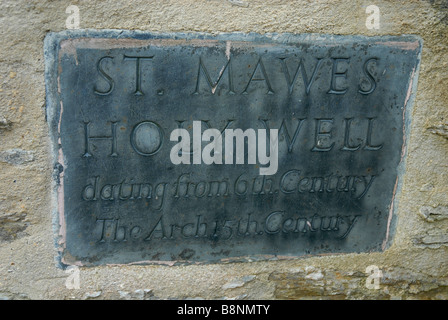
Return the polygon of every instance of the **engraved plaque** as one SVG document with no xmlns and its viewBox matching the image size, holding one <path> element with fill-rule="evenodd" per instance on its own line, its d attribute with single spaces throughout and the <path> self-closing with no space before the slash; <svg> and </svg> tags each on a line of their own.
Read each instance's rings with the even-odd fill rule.
<svg viewBox="0 0 448 320">
<path fill-rule="evenodd" d="M 393 237 L 394 215 L 403 172 L 410 110 L 416 86 L 422 41 L 414 36 L 376 37 L 275 34 L 264 35 L 250 34 L 157 34 L 121 31 L 74 31 L 48 35 L 45 42 L 47 100 L 47 114 L 52 140 L 54 163 L 54 219 L 61 264 L 85 265 L 140 263 L 187 263 L 274 259 L 310 255 L 383 251 Z M 224 142 L 229 132 L 253 132 L 240 141 L 234 138 L 232 147 Z M 262 161 L 262 132 L 269 139 L 277 132 L 278 140 L 266 140 L 264 160 L 269 153 L 270 162 Z M 209 148 L 217 140 L 222 142 L 221 148 Z M 219 133 L 211 139 L 207 132 Z M 256 145 L 255 157 L 249 150 Z M 180 141 L 186 142 L 184 148 L 179 148 Z M 172 159 L 185 159 L 180 164 Z"/>
</svg>

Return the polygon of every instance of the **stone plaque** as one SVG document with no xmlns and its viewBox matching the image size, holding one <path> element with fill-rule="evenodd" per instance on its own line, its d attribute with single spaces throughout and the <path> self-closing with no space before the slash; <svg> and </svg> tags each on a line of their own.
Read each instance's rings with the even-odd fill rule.
<svg viewBox="0 0 448 320">
<path fill-rule="evenodd" d="M 143 263 L 182 263 L 244 261 L 285 258 L 308 255 L 368 252 L 385 250 L 393 237 L 394 215 L 403 172 L 410 111 L 416 86 L 422 41 L 414 36 L 382 37 L 271 34 L 160 34 L 120 31 L 75 31 L 48 35 L 45 41 L 47 112 L 54 157 L 54 219 L 61 264 L 84 265 Z M 238 130 L 247 135 L 239 140 L 230 136 Z"/>
</svg>

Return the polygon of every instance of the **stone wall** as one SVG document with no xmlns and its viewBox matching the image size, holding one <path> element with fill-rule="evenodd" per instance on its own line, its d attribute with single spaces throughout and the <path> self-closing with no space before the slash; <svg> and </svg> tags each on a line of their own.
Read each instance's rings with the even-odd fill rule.
<svg viewBox="0 0 448 320">
<path fill-rule="evenodd" d="M 1 44 L 0 131 L 0 299 L 165 299 L 169 298 L 248 299 L 448 299 L 448 89 L 448 1 L 433 0 L 385 1 L 348 1 L 326 0 L 319 1 L 243 0 L 115 1 L 62 1 L 48 0 L 20 1 L 4 0 L 0 5 Z M 80 268 L 80 289 L 70 289 L 65 285 L 69 272 L 56 267 L 53 229 L 51 191 L 53 170 L 51 160 L 48 126 L 45 117 L 45 96 L 43 42 L 46 33 L 66 30 L 66 7 L 75 4 L 80 10 L 80 29 L 121 29 L 166 32 L 204 32 L 215 34 L 222 32 L 291 33 L 314 33 L 368 36 L 414 34 L 424 39 L 418 87 L 415 97 L 403 184 L 396 210 L 397 220 L 393 242 L 385 252 L 299 258 L 290 260 L 179 266 L 135 265 Z M 372 3 L 380 8 L 380 29 L 366 28 L 366 7 Z M 381 272 L 379 289 L 369 289 L 366 268 L 371 265 L 377 266 Z"/>
</svg>

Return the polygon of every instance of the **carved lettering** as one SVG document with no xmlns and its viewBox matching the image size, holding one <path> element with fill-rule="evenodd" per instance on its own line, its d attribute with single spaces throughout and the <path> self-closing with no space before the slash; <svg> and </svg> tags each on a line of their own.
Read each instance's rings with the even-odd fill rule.
<svg viewBox="0 0 448 320">
<path fill-rule="evenodd" d="M 248 94 L 248 89 L 251 83 L 255 81 L 263 81 L 265 84 L 268 90 L 267 89 L 267 94 L 274 94 L 274 93 L 266 71 L 265 67 L 261 58 L 260 57 L 253 72 L 248 83 L 247 84 L 242 94 Z"/>
<path fill-rule="evenodd" d="M 372 140 L 373 122 L 376 118 L 368 118 L 368 125 L 366 141 L 366 146 L 363 148 L 366 150 L 374 151 L 379 150 L 381 149 L 383 145 L 375 145 L 377 146 L 372 145 L 371 140 Z"/>
<path fill-rule="evenodd" d="M 150 60 L 155 56 L 130 56 L 124 55 L 123 61 L 135 61 L 135 75 L 136 89 L 134 93 L 135 95 L 139 96 L 143 95 L 143 91 L 141 89 L 141 82 L 142 78 L 141 71 L 142 73 L 141 61 Z"/>
<path fill-rule="evenodd" d="M 370 88 L 366 91 L 360 83 L 358 92 L 364 95 L 367 95 L 373 93 L 376 88 L 376 83 L 377 85 L 375 78 L 374 78 L 371 70 L 369 70 L 369 66 L 371 62 L 375 62 L 379 60 L 379 59 L 375 57 L 369 59 L 365 61 L 363 68 L 363 71 L 366 77 L 362 82 L 362 83 L 367 82 L 369 83 L 368 88 Z"/>
<path fill-rule="evenodd" d="M 329 144 L 328 140 L 331 138 L 331 126 L 333 123 L 333 119 L 315 119 L 316 123 L 315 130 L 315 144 L 311 151 L 317 151 L 321 152 L 330 151 L 333 147 L 335 143 L 335 142 Z M 325 124 L 329 124 L 326 129 L 324 129 Z"/>
<path fill-rule="evenodd" d="M 288 86 L 288 91 L 290 95 L 293 91 L 295 82 L 298 76 L 300 69 L 301 73 L 303 82 L 305 86 L 305 91 L 307 95 L 310 93 L 311 87 L 315 79 L 317 72 L 320 68 L 323 60 L 322 58 L 317 58 L 317 62 L 315 66 L 310 80 L 308 80 L 308 76 L 306 72 L 304 62 L 303 64 L 303 59 L 300 59 L 298 66 L 294 75 L 292 79 L 288 69 L 286 62 L 285 63 L 286 58 L 279 58 L 282 63 L 283 72 L 285 76 Z"/>
<path fill-rule="evenodd" d="M 341 193 L 347 193 L 359 200 L 364 197 L 371 187 L 376 175 L 366 176 L 345 176 L 333 174 L 326 176 L 303 176 L 300 170 L 293 169 L 285 172 L 281 177 L 279 184 L 280 191 L 285 194 L 304 193 L 330 193 L 334 192 Z"/>
<path fill-rule="evenodd" d="M 227 62 L 222 68 L 218 76 L 217 81 L 213 82 L 210 76 L 208 71 L 203 63 L 203 62 L 200 56 L 199 60 L 199 64 L 196 85 L 194 93 L 193 91 L 194 96 L 199 94 L 199 88 L 201 75 L 204 76 L 212 94 L 215 94 L 218 86 L 223 77 L 225 71 L 227 70 L 228 82 L 228 94 L 235 94 L 233 86 L 233 77 L 231 65 L 231 61 L 230 56 Z"/>
<path fill-rule="evenodd" d="M 218 220 L 210 222 L 202 215 L 198 215 L 194 218 L 186 221 L 169 224 L 163 215 L 146 225 L 122 225 L 121 219 L 100 219 L 96 222 L 100 224 L 98 242 L 121 243 L 129 241 L 144 241 L 148 242 L 161 241 L 170 241 L 178 239 L 211 239 L 224 241 L 236 238 L 261 237 L 274 237 L 287 234 L 297 237 L 301 237 L 317 233 L 327 233 L 335 239 L 340 240 L 347 238 L 356 225 L 360 215 L 348 215 L 335 214 L 328 216 L 315 213 L 307 217 L 299 216 L 283 211 L 274 211 L 257 217 L 252 213 L 248 213 L 236 220 Z"/>
<path fill-rule="evenodd" d="M 98 140 L 110 140 L 111 142 L 111 152 L 109 156 L 113 157 L 117 157 L 118 155 L 117 151 L 117 147 L 116 128 L 117 122 L 110 122 L 111 124 L 111 135 L 109 136 L 91 136 L 90 133 L 90 122 L 84 122 L 84 141 L 85 149 L 84 154 L 81 156 L 86 158 L 91 157 L 92 157 L 91 148 L 91 140 L 97 141 Z"/>
<path fill-rule="evenodd" d="M 95 86 L 94 92 L 99 95 L 108 95 L 113 91 L 115 84 L 114 80 L 104 71 L 103 64 L 104 59 L 114 59 L 113 57 L 109 56 L 105 56 L 101 58 L 100 58 L 97 64 L 97 69 L 102 78 L 107 82 L 109 87 L 107 90 L 102 91 L 98 90 Z"/>
<path fill-rule="evenodd" d="M 287 152 L 293 154 L 304 150 L 301 148 L 313 141 L 311 152 L 329 152 L 333 150 L 348 151 L 378 151 L 383 147 L 383 143 L 378 143 L 378 131 L 376 121 L 377 117 L 357 118 L 349 117 L 337 121 L 333 118 L 320 118 L 312 119 L 306 118 L 290 119 L 282 118 L 280 122 L 275 122 L 265 118 L 258 119 L 264 129 L 254 130 L 250 128 L 243 131 L 239 128 L 229 129 L 238 119 L 229 119 L 225 121 L 225 125 L 219 130 L 212 127 L 209 120 L 193 121 L 192 135 L 186 128 L 186 120 L 176 120 L 178 129 L 173 129 L 169 140 L 176 143 L 170 145 L 165 143 L 165 137 L 162 128 L 166 124 L 160 124 L 151 120 L 145 120 L 134 125 L 128 137 L 133 151 L 142 156 L 153 156 L 159 153 L 166 144 L 170 150 L 170 158 L 174 164 L 242 164 L 253 164 L 257 162 L 271 165 L 260 169 L 272 169 L 270 174 L 274 174 L 276 170 L 275 160 L 275 149 L 268 153 L 274 157 L 266 156 L 266 148 L 276 146 L 272 142 L 277 139 L 272 134 L 277 130 L 280 144 L 285 143 Z M 92 135 L 91 131 L 94 124 L 87 121 L 83 122 L 84 130 L 83 138 L 84 142 L 83 158 L 93 157 L 95 151 L 99 155 L 104 154 L 105 142 L 109 143 L 111 152 L 107 156 L 119 157 L 117 138 L 121 138 L 125 131 L 117 130 L 118 121 L 105 122 L 111 127 L 111 135 Z M 236 145 L 236 158 L 233 152 Z M 261 142 L 267 140 L 266 146 Z M 338 142 L 339 149 L 334 148 Z M 95 143 L 95 149 L 91 148 Z M 276 126 L 278 129 L 271 129 Z M 206 127 L 204 131 L 202 125 Z"/>
<path fill-rule="evenodd" d="M 152 121 L 143 121 L 135 126 L 132 131 L 131 136 L 131 144 L 135 152 L 141 155 L 146 156 L 151 156 L 155 154 L 160 151 L 164 138 L 163 132 L 161 127 L 156 123 Z"/>
<path fill-rule="evenodd" d="M 350 126 L 353 119 L 354 118 L 347 118 L 349 119 L 344 119 L 345 121 L 345 128 L 344 145 L 342 149 L 340 150 L 349 151 L 355 151 L 359 149 L 360 148 L 360 144 L 359 144 L 356 146 L 350 146 Z"/>
<path fill-rule="evenodd" d="M 330 94 L 334 94 L 341 95 L 346 93 L 348 88 L 344 85 L 338 83 L 343 81 L 337 81 L 340 80 L 347 79 L 347 67 L 350 60 L 350 58 L 332 58 L 333 62 L 333 66 L 331 76 L 330 90 L 327 92 Z M 346 68 L 340 66 L 345 62 Z M 341 69 L 343 70 L 345 71 L 341 71 Z"/>
<path fill-rule="evenodd" d="M 282 134 L 285 139 L 285 141 L 287 144 L 288 151 L 290 154 L 293 150 L 294 145 L 299 134 L 305 119 L 298 119 L 298 123 L 294 132 L 294 134 L 292 138 L 291 137 L 288 130 L 285 119 L 283 119 L 279 130 L 278 129 L 279 134 Z M 266 129 L 269 130 L 268 119 L 259 119 L 263 124 Z"/>
<path fill-rule="evenodd" d="M 156 210 L 161 210 L 166 196 L 167 188 L 168 183 L 163 182 L 157 183 L 135 183 L 131 181 L 127 183 L 125 179 L 118 183 L 105 183 L 103 178 L 96 176 L 95 178 L 91 179 L 82 191 L 81 198 L 86 201 L 98 201 L 102 200 L 113 201 L 130 201 L 128 200 L 137 201 L 142 200 L 150 204 L 150 208 Z"/>
</svg>

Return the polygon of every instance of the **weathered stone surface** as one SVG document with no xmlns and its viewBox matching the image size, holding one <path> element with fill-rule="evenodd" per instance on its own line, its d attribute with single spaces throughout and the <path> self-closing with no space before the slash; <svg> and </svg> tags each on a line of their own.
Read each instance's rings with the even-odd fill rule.
<svg viewBox="0 0 448 320">
<path fill-rule="evenodd" d="M 84 296 L 84 300 L 88 300 L 95 299 L 101 296 L 102 292 L 103 291 L 97 291 L 90 293 L 86 293 Z"/>
<path fill-rule="evenodd" d="M 448 139 L 448 124 L 439 124 L 441 125 L 434 126 L 429 128 L 430 132 L 441 136 L 447 139 Z"/>
<path fill-rule="evenodd" d="M 366 274 L 361 272 L 340 272 L 332 270 L 319 270 L 318 272 L 323 274 L 323 278 L 318 280 L 311 280 L 307 271 L 302 269 L 297 271 L 284 273 L 280 272 L 273 272 L 268 278 L 277 284 L 274 295 L 278 299 L 321 299 L 326 300 L 359 299 L 432 299 L 443 300 L 448 297 L 448 278 L 438 280 L 429 278 L 425 278 L 418 274 L 410 273 L 405 270 L 395 269 L 387 269 L 383 270 L 383 276 L 379 279 L 377 289 L 367 287 L 366 283 L 368 280 Z"/>
<path fill-rule="evenodd" d="M 24 234 L 24 230 L 29 226 L 29 222 L 25 220 L 27 216 L 26 212 L 11 212 L 7 213 L 1 212 L 0 215 L 0 241 L 8 241 L 13 240 L 19 237 Z"/>
<path fill-rule="evenodd" d="M 448 207 L 446 206 L 439 206 L 435 207 L 425 206 L 420 209 L 420 213 L 421 215 L 426 221 L 431 222 L 447 219 L 448 219 Z"/>
<path fill-rule="evenodd" d="M 201 297 L 205 299 L 274 299 L 280 296 L 281 283 L 269 278 L 270 273 L 291 273 L 290 269 L 304 269 L 311 264 L 325 276 L 335 275 L 331 282 L 339 298 L 356 299 L 448 299 L 448 288 L 446 284 L 448 247 L 428 248 L 414 246 L 414 239 L 423 235 L 446 231 L 446 219 L 430 222 L 421 218 L 420 207 L 448 206 L 447 164 L 448 154 L 447 139 L 429 131 L 429 127 L 446 123 L 448 116 L 448 17 L 445 0 L 418 0 L 398 1 L 380 0 L 336 1 L 332 0 L 310 1 L 281 1 L 247 0 L 249 7 L 241 7 L 222 0 L 201 1 L 193 0 L 165 1 L 142 1 L 130 6 L 129 1 L 15 0 L 2 0 L 0 4 L 0 22 L 2 29 L 0 57 L 0 118 L 10 121 L 8 129 L 0 130 L 1 151 L 17 148 L 34 152 L 35 160 L 20 166 L 0 162 L 0 207 L 2 213 L 21 212 L 20 205 L 25 206 L 28 219 L 33 223 L 25 230 L 28 235 L 4 242 L 0 245 L 0 299 L 83 299 L 85 294 L 101 290 L 102 294 L 95 299 L 120 299 L 119 291 L 133 292 L 147 288 L 153 289 L 155 299 L 175 299 Z M 80 13 L 80 29 L 115 29 L 149 30 L 153 32 L 205 32 L 215 34 L 226 32 L 260 33 L 275 32 L 378 36 L 412 34 L 420 36 L 424 41 L 418 87 L 412 117 L 411 133 L 408 140 L 406 172 L 397 212 L 396 230 L 393 244 L 382 253 L 334 255 L 277 261 L 181 266 L 144 266 L 136 265 L 81 268 L 81 289 L 71 291 L 65 287 L 66 273 L 55 266 L 53 230 L 56 226 L 49 213 L 53 208 L 51 176 L 53 165 L 49 152 L 48 131 L 44 110 L 45 100 L 43 41 L 47 33 L 65 30 L 65 22 L 69 15 L 65 10 L 71 4 L 79 5 Z M 384 282 L 378 291 L 365 289 L 365 268 L 372 264 L 384 267 Z M 366 29 L 366 6 L 376 4 L 380 10 L 380 29 Z M 257 275 L 256 279 L 243 287 L 227 290 L 222 289 L 223 285 L 234 279 L 245 275 Z M 352 286 L 364 288 L 363 294 L 358 295 L 346 284 L 350 278 Z M 306 298 L 297 289 L 294 299 Z M 389 290 L 389 294 L 378 295 L 384 289 Z M 396 270 L 390 277 L 388 269 Z"/>
<path fill-rule="evenodd" d="M 418 246 L 433 248 L 439 248 L 442 246 L 448 246 L 448 234 L 444 233 L 431 233 L 433 234 L 429 234 L 422 236 L 419 237 L 414 240 L 415 245 Z"/>
<path fill-rule="evenodd" d="M 11 149 L 4 151 L 0 152 L 0 162 L 4 162 L 15 165 L 21 165 L 25 163 L 30 162 L 34 160 L 34 157 L 33 152 L 25 150 L 17 149 Z"/>
<path fill-rule="evenodd" d="M 118 291 L 119 295 L 120 295 L 120 299 L 125 300 L 147 300 L 152 299 L 152 298 L 154 294 L 153 294 L 151 289 L 138 289 L 133 292 L 123 291 Z"/>
<path fill-rule="evenodd" d="M 232 289 L 242 287 L 247 283 L 254 280 L 257 277 L 254 275 L 248 275 L 250 276 L 246 276 L 235 279 L 234 280 L 223 285 L 222 289 Z"/>
<path fill-rule="evenodd" d="M 3 130 L 11 130 L 12 122 L 4 118 L 0 118 L 0 133 Z"/>
</svg>

